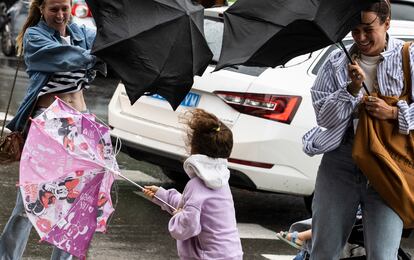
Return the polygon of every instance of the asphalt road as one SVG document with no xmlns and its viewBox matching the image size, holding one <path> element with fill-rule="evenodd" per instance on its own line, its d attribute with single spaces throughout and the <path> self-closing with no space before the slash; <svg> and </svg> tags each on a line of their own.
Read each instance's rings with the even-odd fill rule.
<svg viewBox="0 0 414 260">
<path fill-rule="evenodd" d="M 169 235 L 167 228 L 169 216 L 166 212 L 161 211 L 159 207 L 142 197 L 140 192 L 135 187 L 119 180 L 114 187 L 113 198 L 116 202 L 116 209 L 110 222 L 108 232 L 104 234 L 97 233 L 94 238 L 87 259 L 178 259 L 176 253 L 175 242 Z M 234 188 L 233 193 L 239 230 L 246 259 L 292 259 L 297 250 L 276 239 L 274 231 L 287 230 L 290 224 L 309 217 L 302 198 L 294 196 L 246 191 Z M 167 188 L 172 187 L 180 187 L 164 176 L 157 166 L 134 160 L 121 152 L 117 158 L 123 172 L 140 184 L 156 184 Z M 0 167 L 0 218 L 0 229 L 2 230 L 14 206 L 16 190 L 16 183 L 18 179 L 18 163 Z M 107 106 L 118 81 L 114 79 L 97 78 L 85 95 L 89 110 L 106 121 Z M 0 57 L 0 116 L 2 120 L 10 91 L 16 60 Z M 33 230 L 23 259 L 49 259 L 51 248 L 48 244 L 39 243 L 39 237 Z M 13 115 L 24 94 L 28 79 L 23 70 L 19 74 L 11 109 Z M 414 255 L 414 237 L 402 240 L 402 246 Z"/>
</svg>

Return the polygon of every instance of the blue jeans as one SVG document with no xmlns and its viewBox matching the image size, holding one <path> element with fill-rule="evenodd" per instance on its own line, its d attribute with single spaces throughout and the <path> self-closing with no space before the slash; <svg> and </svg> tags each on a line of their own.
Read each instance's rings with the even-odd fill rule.
<svg viewBox="0 0 414 260">
<path fill-rule="evenodd" d="M 23 201 L 20 189 L 18 189 L 17 194 L 16 204 L 11 216 L 8 221 L 6 225 L 0 238 L 0 260 L 14 260 L 21 259 L 23 254 L 31 231 L 32 225 L 25 213 Z M 52 260 L 59 260 L 72 259 L 72 255 L 54 246 L 51 257 Z M 41 109 L 34 111 L 33 118 L 39 115 L 45 109 Z"/>
<path fill-rule="evenodd" d="M 0 239 L 0 260 L 14 260 L 21 259 L 23 254 L 31 231 L 32 225 L 25 213 L 24 206 L 20 190 L 20 188 L 17 192 L 16 204 L 11 216 L 8 221 L 4 229 Z M 72 259 L 72 255 L 54 246 L 51 258 L 53 260 L 57 260 Z"/>
<path fill-rule="evenodd" d="M 383 200 L 368 182 L 366 178 L 352 160 L 352 150 L 353 136 L 347 138 L 336 150 L 324 154 L 318 171 L 312 208 L 313 212 L 312 225 L 312 241 L 311 260 L 333 260 L 338 259 L 348 238 L 354 223 L 359 204 L 361 205 L 364 234 L 364 242 L 368 260 L 390 260 L 397 259 L 398 250 L 402 233 L 403 223 L 401 219 Z"/>
</svg>

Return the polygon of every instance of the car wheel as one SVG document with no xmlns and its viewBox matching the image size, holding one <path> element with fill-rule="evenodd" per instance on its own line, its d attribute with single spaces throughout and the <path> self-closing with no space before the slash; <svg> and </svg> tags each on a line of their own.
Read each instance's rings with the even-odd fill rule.
<svg viewBox="0 0 414 260">
<path fill-rule="evenodd" d="M 171 169 L 169 168 L 163 167 L 162 170 L 165 175 L 169 178 L 175 182 L 180 184 L 184 184 L 188 182 L 189 178 L 185 172 Z"/>
<path fill-rule="evenodd" d="M 314 194 L 312 193 L 311 195 L 307 196 L 304 197 L 304 200 L 305 206 L 307 210 L 311 215 L 312 213 L 312 203 Z"/>
<path fill-rule="evenodd" d="M 11 30 L 10 32 L 10 25 L 11 24 L 7 23 L 1 33 L 1 45 L 2 51 L 5 56 L 11 56 L 15 55 L 15 46 L 13 42 Z"/>
</svg>

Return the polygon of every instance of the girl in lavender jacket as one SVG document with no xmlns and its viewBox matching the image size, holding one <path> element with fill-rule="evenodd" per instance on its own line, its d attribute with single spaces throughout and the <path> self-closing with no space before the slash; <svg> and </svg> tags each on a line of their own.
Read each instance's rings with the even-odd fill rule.
<svg viewBox="0 0 414 260">
<path fill-rule="evenodd" d="M 184 163 L 184 170 L 190 178 L 182 194 L 174 189 L 165 190 L 161 187 L 153 186 L 145 186 L 144 193 L 165 210 L 173 214 L 168 226 L 171 236 L 177 240 L 178 254 L 181 260 L 198 259 L 231 260 L 241 260 L 243 253 L 236 223 L 235 212 L 232 195 L 228 182 L 230 174 L 227 165 L 227 159 L 230 155 L 233 144 L 232 131 L 216 118 L 217 117 L 200 109 L 189 112 L 190 116 L 185 118 L 188 126 L 187 141 L 191 156 Z M 178 209 L 173 212 L 165 205 L 156 199 L 155 195 Z"/>
</svg>

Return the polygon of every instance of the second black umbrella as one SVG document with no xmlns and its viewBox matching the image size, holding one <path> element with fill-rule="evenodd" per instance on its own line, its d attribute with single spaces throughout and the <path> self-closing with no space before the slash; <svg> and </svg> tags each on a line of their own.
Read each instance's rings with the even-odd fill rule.
<svg viewBox="0 0 414 260">
<path fill-rule="evenodd" d="M 333 43 L 339 42 L 360 20 L 360 13 L 363 7 L 376 0 L 292 0 L 288 1 L 284 0 L 239 0 L 224 13 L 224 31 L 222 52 L 216 70 L 229 66 L 240 64 L 251 66 L 260 66 L 273 67 L 284 64 L 294 57 L 314 51 Z"/>
</svg>

